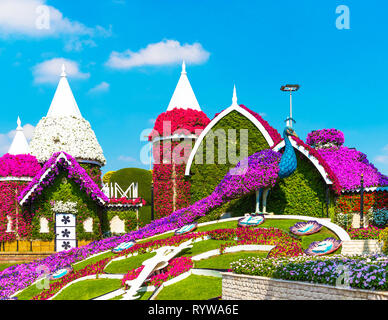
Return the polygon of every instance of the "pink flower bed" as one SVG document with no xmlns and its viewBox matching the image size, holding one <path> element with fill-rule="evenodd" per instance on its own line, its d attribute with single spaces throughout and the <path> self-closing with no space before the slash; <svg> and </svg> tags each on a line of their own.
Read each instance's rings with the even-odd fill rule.
<svg viewBox="0 0 388 320">
<path fill-rule="evenodd" d="M 338 148 L 319 149 L 317 151 L 320 155 L 330 167 L 338 179 L 343 189 L 350 190 L 360 188 L 360 184 L 361 174 L 364 174 L 364 187 L 383 186 L 388 186 L 388 177 L 380 173 L 367 159 L 366 155 L 356 150 L 342 146 Z"/>
<path fill-rule="evenodd" d="M 134 206 L 139 205 L 145 205 L 146 203 L 146 201 L 145 200 L 141 198 L 130 199 L 123 197 L 125 198 L 110 198 L 109 200 L 109 204 L 115 204 L 132 205 Z"/>
</svg>

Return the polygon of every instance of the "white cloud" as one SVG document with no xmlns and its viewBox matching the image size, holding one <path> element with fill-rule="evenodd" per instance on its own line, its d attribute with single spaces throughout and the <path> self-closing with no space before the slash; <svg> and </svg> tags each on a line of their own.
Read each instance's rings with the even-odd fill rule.
<svg viewBox="0 0 388 320">
<path fill-rule="evenodd" d="M 208 60 L 210 53 L 205 50 L 200 43 L 186 44 L 181 45 L 179 41 L 173 40 L 164 40 L 160 42 L 151 44 L 135 53 L 129 49 L 121 53 L 113 51 L 105 65 L 115 69 L 128 69 L 139 66 L 154 66 L 167 65 L 177 63 L 181 63 L 184 59 L 186 63 L 197 64 L 203 63 Z"/>
<path fill-rule="evenodd" d="M 375 157 L 375 161 L 380 163 L 388 165 L 388 155 L 379 155 Z"/>
<path fill-rule="evenodd" d="M 0 133 L 0 154 L 4 154 L 7 153 L 9 148 L 16 133 L 16 130 L 12 130 L 7 133 Z M 24 131 L 24 135 L 26 136 L 27 141 L 31 141 L 35 127 L 33 125 L 26 123 L 23 127 Z"/>
<path fill-rule="evenodd" d="M 91 46 L 90 38 L 97 36 L 107 36 L 111 35 L 111 30 L 107 30 L 100 26 L 93 27 L 89 27 L 80 22 L 72 20 L 66 17 L 56 8 L 52 6 L 46 5 L 47 0 L 0 0 L 0 37 L 6 38 L 11 36 L 40 38 L 49 37 L 56 37 L 65 36 L 65 40 L 68 41 L 65 48 L 68 50 L 80 50 L 84 45 Z M 88 39 L 80 39 L 85 36 Z"/>
<path fill-rule="evenodd" d="M 32 139 L 35 127 L 33 125 L 29 124 L 25 124 L 23 127 L 24 133 L 25 136 L 28 141 Z M 13 130 L 8 133 L 8 137 L 11 139 L 13 139 L 16 133 L 16 130 Z"/>
<path fill-rule="evenodd" d="M 262 112 L 258 114 L 262 117 L 266 117 L 268 115 L 266 113 Z"/>
<path fill-rule="evenodd" d="M 128 156 L 120 155 L 118 158 L 118 160 L 126 162 L 136 162 L 136 159 L 130 156 Z"/>
<path fill-rule="evenodd" d="M 79 70 L 79 66 L 77 62 L 70 60 L 62 58 L 52 58 L 54 59 L 47 60 L 34 66 L 33 69 L 34 83 L 56 83 L 59 81 L 59 77 L 61 73 L 61 67 L 63 63 L 66 68 L 66 72 L 69 78 L 76 79 L 85 79 L 90 77 L 90 73 L 84 73 Z"/>
<path fill-rule="evenodd" d="M 106 92 L 109 90 L 110 86 L 110 84 L 106 82 L 101 82 L 101 83 L 92 88 L 88 91 L 88 93 L 93 94 L 97 93 Z"/>
<path fill-rule="evenodd" d="M 388 144 L 381 149 L 383 151 L 382 154 L 376 156 L 374 159 L 377 163 L 380 163 L 384 165 L 388 165 Z"/>
</svg>

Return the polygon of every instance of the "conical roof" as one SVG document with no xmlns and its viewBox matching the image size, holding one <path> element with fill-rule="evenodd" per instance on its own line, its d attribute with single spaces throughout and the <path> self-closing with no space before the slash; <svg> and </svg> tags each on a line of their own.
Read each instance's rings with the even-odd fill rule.
<svg viewBox="0 0 388 320">
<path fill-rule="evenodd" d="M 186 69 L 185 62 L 183 62 L 181 75 L 175 90 L 168 106 L 167 111 L 170 111 L 176 108 L 187 109 L 191 109 L 201 111 L 201 109 L 192 88 L 188 79 Z"/>
<path fill-rule="evenodd" d="M 57 89 L 46 117 L 43 117 L 36 126 L 33 137 L 30 143 L 31 154 L 35 156 L 42 163 L 46 162 L 54 153 L 63 151 L 69 154 L 75 158 L 80 162 L 92 162 L 104 165 L 106 162 L 103 151 L 89 122 L 83 118 L 74 97 L 68 82 L 64 67 L 62 65 L 62 74 Z"/>
<path fill-rule="evenodd" d="M 29 146 L 26 137 L 25 137 L 23 128 L 21 125 L 21 121 L 19 117 L 18 116 L 17 123 L 17 127 L 15 137 L 14 137 L 11 145 L 8 151 L 9 154 L 14 155 L 25 154 L 29 154 L 30 152 Z"/>
<path fill-rule="evenodd" d="M 64 64 L 62 66 L 62 71 L 59 83 L 53 99 L 46 117 L 49 117 L 72 116 L 82 118 L 82 116 L 79 109 L 71 89 L 68 82 Z"/>
</svg>

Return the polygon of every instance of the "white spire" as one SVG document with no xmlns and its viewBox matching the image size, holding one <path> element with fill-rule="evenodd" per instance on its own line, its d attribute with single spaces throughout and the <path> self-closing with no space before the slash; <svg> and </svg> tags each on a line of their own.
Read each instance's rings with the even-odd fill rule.
<svg viewBox="0 0 388 320">
<path fill-rule="evenodd" d="M 232 101 L 232 105 L 230 106 L 239 106 L 237 102 L 236 86 L 234 84 L 233 94 Z"/>
<path fill-rule="evenodd" d="M 30 153 L 29 146 L 22 127 L 20 118 L 18 116 L 17 123 L 17 127 L 15 136 L 10 147 L 8 151 L 8 153 L 13 155 L 24 154 L 28 154 Z"/>
<path fill-rule="evenodd" d="M 201 111 L 200 107 L 194 93 L 187 76 L 186 67 L 184 60 L 182 66 L 182 70 L 181 75 L 175 90 L 168 106 L 167 111 L 170 111 L 176 108 L 188 109 L 192 109 L 196 110 Z"/>
<path fill-rule="evenodd" d="M 53 99 L 46 117 L 74 116 L 77 117 L 82 118 L 82 116 L 67 80 L 67 75 L 65 71 L 65 66 L 66 65 L 62 64 L 62 71 L 60 80 Z"/>
</svg>

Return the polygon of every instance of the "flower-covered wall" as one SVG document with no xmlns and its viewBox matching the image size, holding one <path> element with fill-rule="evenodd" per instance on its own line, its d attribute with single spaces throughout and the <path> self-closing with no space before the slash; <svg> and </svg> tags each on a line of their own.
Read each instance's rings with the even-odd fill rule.
<svg viewBox="0 0 388 320">
<path fill-rule="evenodd" d="M 274 188 L 270 191 L 267 202 L 267 211 L 277 214 L 294 215 L 299 215 L 319 217 L 326 217 L 326 184 L 317 169 L 305 155 L 295 149 L 297 160 L 297 169 L 290 177 L 283 179 L 279 179 Z M 333 196 L 331 191 L 329 194 L 331 200 L 329 206 L 329 211 L 333 210 Z"/>
<path fill-rule="evenodd" d="M 154 128 L 150 135 L 149 139 L 153 141 L 153 157 L 154 161 L 153 173 L 155 218 L 164 217 L 179 209 L 189 205 L 190 193 L 190 184 L 184 173 L 186 163 L 195 141 L 191 136 L 194 135 L 198 136 L 210 121 L 203 111 L 176 108 L 160 114 L 156 120 Z M 178 135 L 187 138 L 177 139 L 158 140 L 157 137 L 169 137 L 174 135 Z"/>
<path fill-rule="evenodd" d="M 186 207 L 190 204 L 190 183 L 184 174 L 185 164 L 187 162 L 187 158 L 191 151 L 192 142 L 190 138 L 180 142 L 168 140 L 164 140 L 154 146 L 154 155 L 159 152 L 162 159 L 172 159 L 167 163 L 154 164 L 153 174 L 154 188 L 154 199 L 155 217 L 164 217 L 179 209 Z M 186 158 L 184 149 L 178 151 L 175 148 L 179 145 L 183 145 L 187 147 Z M 181 163 L 178 158 L 183 159 Z"/>
<path fill-rule="evenodd" d="M 31 216 L 28 210 L 19 206 L 17 199 L 21 192 L 28 185 L 28 181 L 21 181 L 30 179 L 36 175 L 42 168 L 35 157 L 30 155 L 16 155 L 6 154 L 0 158 L 0 178 L 4 181 L 0 181 L 0 242 L 14 241 L 20 239 L 26 239 L 30 237 L 31 231 Z"/>
<path fill-rule="evenodd" d="M 55 240 L 55 213 L 72 213 L 76 215 L 76 235 L 78 240 L 93 240 L 101 238 L 102 232 L 102 226 L 106 226 L 106 221 L 103 221 L 102 209 L 97 205 L 96 201 L 92 200 L 88 194 L 76 183 L 69 177 L 65 171 L 61 171 L 50 185 L 44 189 L 42 193 L 36 197 L 32 204 L 32 211 L 34 215 L 32 219 L 32 239 L 51 240 Z M 47 219 L 48 223 L 48 232 L 41 233 L 41 218 Z M 88 218 L 92 218 L 92 232 L 85 231 L 84 223 Z"/>
<path fill-rule="evenodd" d="M 219 141 L 216 137 L 214 140 L 214 163 L 206 163 L 200 164 L 197 157 L 202 157 L 204 163 L 206 159 L 207 137 L 212 134 L 209 132 L 202 141 L 191 167 L 191 174 L 190 178 L 191 186 L 191 204 L 210 195 L 230 169 L 236 165 L 236 163 L 232 163 L 228 157 L 218 157 Z M 236 156 L 239 157 L 241 151 L 240 148 L 240 129 L 248 129 L 248 155 L 267 149 L 270 147 L 263 135 L 253 123 L 243 115 L 236 111 L 232 111 L 220 120 L 210 131 L 215 134 L 218 129 L 224 130 L 227 143 L 226 148 L 226 155 L 228 155 L 229 148 L 233 144 L 236 148 Z M 229 212 L 239 214 L 254 211 L 255 207 L 255 194 L 253 193 L 234 200 L 214 210 L 205 217 L 201 218 L 201 221 L 213 220 L 219 218 L 222 213 Z M 234 134 L 229 135 L 230 133 L 229 129 L 234 129 L 236 134 L 234 139 Z"/>
<path fill-rule="evenodd" d="M 80 166 L 85 169 L 85 170 L 90 177 L 98 186 L 98 187 L 102 188 L 101 168 L 100 166 L 96 164 L 85 163 L 79 162 Z"/>
<path fill-rule="evenodd" d="M 27 186 L 28 182 L 16 181 L 1 181 L 0 184 L 0 242 L 14 241 L 20 239 L 29 239 L 31 232 L 31 216 L 28 210 L 20 207 L 17 201 L 17 197 L 23 189 Z"/>
</svg>

